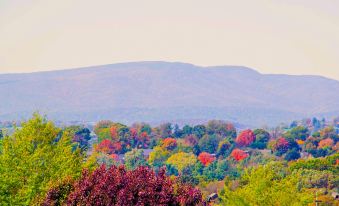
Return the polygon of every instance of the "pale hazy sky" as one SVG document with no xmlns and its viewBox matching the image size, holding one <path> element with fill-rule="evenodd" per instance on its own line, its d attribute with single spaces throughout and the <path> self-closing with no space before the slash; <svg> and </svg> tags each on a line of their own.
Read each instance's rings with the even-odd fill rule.
<svg viewBox="0 0 339 206">
<path fill-rule="evenodd" d="M 332 78 L 339 79 L 339 0 L 233 0 L 120 0 L 95 1 L 77 0 L 0 0 L 0 73 L 41 71 L 131 61 L 152 60 L 181 61 L 204 66 L 211 65 L 241 65 L 254 68 L 263 73 L 314 74 L 318 74 Z"/>
</svg>

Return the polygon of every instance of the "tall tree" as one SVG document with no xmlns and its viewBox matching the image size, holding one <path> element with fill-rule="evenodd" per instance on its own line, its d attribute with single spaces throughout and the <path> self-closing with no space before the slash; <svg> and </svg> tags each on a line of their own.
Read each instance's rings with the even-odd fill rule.
<svg viewBox="0 0 339 206">
<path fill-rule="evenodd" d="M 14 134 L 3 139 L 3 146 L 0 155 L 0 202 L 5 205 L 33 205 L 39 196 L 45 195 L 48 190 L 48 186 L 52 183 L 67 177 L 76 177 L 80 175 L 82 167 L 83 157 L 79 149 L 74 151 L 72 149 L 71 136 L 67 133 L 61 134 L 61 130 L 55 127 L 53 123 L 35 113 L 32 119 L 22 124 L 22 128 L 16 130 Z"/>
</svg>

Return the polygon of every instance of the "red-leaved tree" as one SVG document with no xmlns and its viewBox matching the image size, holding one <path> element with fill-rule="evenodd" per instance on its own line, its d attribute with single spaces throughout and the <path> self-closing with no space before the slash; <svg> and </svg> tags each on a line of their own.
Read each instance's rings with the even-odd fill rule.
<svg viewBox="0 0 339 206">
<path fill-rule="evenodd" d="M 118 153 L 122 150 L 122 146 L 120 142 L 113 143 L 111 140 L 107 139 L 103 140 L 100 144 L 99 143 L 96 149 L 99 153 L 100 152 L 107 154 Z"/>
<path fill-rule="evenodd" d="M 254 140 L 255 142 L 255 135 L 252 130 L 248 129 L 243 131 L 237 136 L 236 140 L 235 140 L 238 146 L 242 146 L 241 147 L 250 145 Z"/>
<path fill-rule="evenodd" d="M 240 149 L 237 148 L 235 149 L 231 152 L 231 156 L 237 161 L 243 160 L 244 159 L 248 157 L 249 155 L 244 151 Z"/>
<path fill-rule="evenodd" d="M 174 181 L 165 175 L 165 169 L 161 169 L 157 174 L 151 169 L 147 167 L 140 167 L 135 170 L 128 171 L 122 166 L 119 167 L 113 166 L 107 170 L 104 165 L 91 172 L 84 170 L 81 178 L 74 183 L 71 182 L 66 185 L 67 191 L 64 184 L 62 187 L 57 187 L 50 189 L 44 202 L 44 205 L 56 205 L 55 203 L 62 203 L 62 205 L 93 205 L 97 206 L 134 205 L 187 205 L 203 205 L 202 195 L 200 190 L 196 189 L 191 186 Z"/>
<path fill-rule="evenodd" d="M 96 149 L 98 151 L 106 154 L 110 154 L 114 153 L 114 146 L 111 140 L 107 139 L 106 139 L 102 141 L 98 144 L 98 145 Z"/>
<path fill-rule="evenodd" d="M 289 142 L 283 137 L 279 137 L 281 138 L 278 138 L 275 146 L 275 150 L 283 152 L 286 152 L 287 151 L 289 146 Z"/>
<path fill-rule="evenodd" d="M 130 130 L 130 140 L 137 140 L 138 136 L 138 132 L 136 128 L 130 128 L 129 132 Z"/>
<path fill-rule="evenodd" d="M 203 152 L 199 154 L 198 159 L 204 166 L 207 166 L 215 160 L 216 158 L 209 153 L 205 152 Z"/>
<path fill-rule="evenodd" d="M 120 160 L 119 159 L 119 156 L 116 154 L 113 154 L 109 155 L 109 157 L 116 161 Z"/>
<path fill-rule="evenodd" d="M 149 144 L 150 140 L 150 138 L 147 132 L 143 132 L 138 136 L 137 143 L 138 147 L 140 147 L 147 148 Z"/>
</svg>

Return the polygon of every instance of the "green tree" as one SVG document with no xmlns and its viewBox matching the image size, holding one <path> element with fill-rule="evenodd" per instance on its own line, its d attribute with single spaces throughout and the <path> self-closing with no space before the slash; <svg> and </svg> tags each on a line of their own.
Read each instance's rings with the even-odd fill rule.
<svg viewBox="0 0 339 206">
<path fill-rule="evenodd" d="M 300 154 L 297 150 L 297 149 L 294 148 L 294 149 L 288 151 L 286 154 L 284 159 L 288 161 L 295 160 L 300 158 Z"/>
<path fill-rule="evenodd" d="M 233 140 L 229 138 L 223 140 L 221 140 L 218 145 L 217 154 L 217 155 L 222 157 L 226 157 L 230 154 L 234 147 L 233 142 Z"/>
<path fill-rule="evenodd" d="M 193 130 L 193 128 L 191 126 L 187 125 L 185 125 L 182 130 L 183 134 L 183 136 L 191 135 Z"/>
<path fill-rule="evenodd" d="M 226 160 L 217 160 L 219 161 L 215 161 L 207 166 L 203 168 L 202 178 L 206 181 L 208 181 L 223 180 L 228 172 L 229 166 Z"/>
<path fill-rule="evenodd" d="M 164 163 L 170 155 L 168 150 L 167 150 L 160 146 L 155 146 L 157 147 L 154 147 L 152 152 L 150 154 L 148 160 L 148 162 L 151 166 L 160 168 L 160 167 L 164 165 Z"/>
<path fill-rule="evenodd" d="M 5 205 L 31 205 L 36 204 L 38 197 L 44 196 L 48 190 L 48 186 L 54 182 L 70 177 L 72 178 L 80 175 L 82 168 L 83 156 L 79 150 L 72 151 L 71 136 L 67 133 L 60 134 L 61 130 L 55 127 L 53 123 L 35 113 L 32 119 L 22 124 L 22 128 L 16 130 L 13 135 L 4 137 L 2 149 L 0 153 L 0 202 Z"/>
<path fill-rule="evenodd" d="M 339 153 L 338 153 L 322 158 L 306 159 L 308 160 L 302 159 L 297 160 L 299 161 L 293 162 L 291 163 L 290 168 L 292 170 L 305 169 L 320 170 L 318 171 L 328 170 L 333 172 L 337 174 L 339 174 L 339 167 L 337 164 L 337 162 L 339 158 Z"/>
<path fill-rule="evenodd" d="M 199 146 L 201 151 L 204 151 L 213 154 L 217 151 L 220 139 L 217 135 L 204 135 L 199 141 Z"/>
<path fill-rule="evenodd" d="M 94 131 L 95 133 L 98 137 L 99 141 L 103 140 L 104 139 L 109 139 L 111 135 L 110 132 L 110 128 L 113 124 L 113 122 L 109 120 L 100 120 L 94 127 Z"/>
<path fill-rule="evenodd" d="M 256 137 L 256 140 L 249 146 L 253 148 L 263 149 L 267 147 L 267 144 L 270 138 L 270 135 L 266 130 L 262 129 L 255 129 L 253 132 Z"/>
<path fill-rule="evenodd" d="M 183 130 L 180 129 L 178 125 L 179 124 L 175 124 L 174 128 L 173 137 L 177 138 L 181 138 L 182 137 L 184 133 L 183 134 Z"/>
<path fill-rule="evenodd" d="M 100 142 L 105 139 L 111 139 L 111 135 L 110 128 L 100 128 L 100 131 L 99 129 L 97 133 L 96 133 L 98 137 L 98 141 Z"/>
<path fill-rule="evenodd" d="M 245 171 L 240 180 L 240 185 L 236 186 L 233 182 L 227 180 L 225 188 L 220 195 L 223 204 L 230 205 L 279 205 L 283 206 L 298 205 L 307 205 L 313 201 L 313 195 L 299 187 L 301 175 L 299 172 L 292 175 L 289 175 L 285 165 L 281 163 L 271 162 L 269 164 L 246 170 Z"/>
<path fill-rule="evenodd" d="M 64 128 L 64 131 L 69 133 L 70 134 L 72 138 L 72 142 L 73 142 L 75 147 L 78 147 L 82 149 L 83 150 L 87 150 L 89 146 L 89 142 L 88 142 L 91 138 L 90 131 L 89 129 L 82 126 L 74 125 Z"/>
<path fill-rule="evenodd" d="M 144 157 L 143 150 L 139 149 L 134 149 L 131 151 L 126 153 L 124 157 L 125 157 L 125 165 L 126 169 L 131 170 L 133 170 L 140 166 L 143 166 L 147 164 L 145 159 Z"/>
<path fill-rule="evenodd" d="M 147 134 L 151 134 L 152 130 L 151 126 L 148 124 L 143 123 L 143 124 L 140 130 L 140 133 L 146 132 Z"/>
<path fill-rule="evenodd" d="M 202 138 L 206 133 L 206 127 L 203 125 L 197 125 L 193 127 L 192 133 L 198 137 L 198 138 Z"/>
<path fill-rule="evenodd" d="M 158 128 L 160 137 L 164 138 L 171 137 L 172 135 L 172 124 L 170 123 L 163 123 L 165 124 L 161 124 Z"/>
<path fill-rule="evenodd" d="M 0 153 L 2 150 L 2 146 L 3 136 L 4 136 L 2 131 L 0 128 Z"/>
<path fill-rule="evenodd" d="M 295 140 L 297 139 L 306 140 L 306 139 L 310 134 L 307 128 L 302 126 L 298 126 L 293 128 L 292 129 L 284 134 L 284 138 L 285 136 L 286 138 Z"/>
<path fill-rule="evenodd" d="M 217 120 L 212 120 L 208 122 L 206 128 L 208 134 L 211 135 L 215 134 L 219 135 L 223 137 L 228 137 L 235 138 L 237 134 L 236 135 L 236 130 L 233 124 L 224 122 L 225 121 Z"/>
</svg>

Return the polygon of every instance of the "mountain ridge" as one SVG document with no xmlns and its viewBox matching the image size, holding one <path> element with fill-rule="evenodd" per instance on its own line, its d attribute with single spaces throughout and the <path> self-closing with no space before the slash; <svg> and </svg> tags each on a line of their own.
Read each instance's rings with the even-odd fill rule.
<svg viewBox="0 0 339 206">
<path fill-rule="evenodd" d="M 327 116 L 337 115 L 339 104 L 339 96 L 334 94 L 339 91 L 339 81 L 315 75 L 294 75 L 262 74 L 251 68 L 240 66 L 214 66 L 202 67 L 191 64 L 178 62 L 144 61 L 103 65 L 62 70 L 17 74 L 0 74 L 0 120 L 25 118 L 38 109 L 54 119 L 66 121 L 76 119 L 88 121 L 96 121 L 101 118 L 119 120 L 129 123 L 136 121 L 148 121 L 157 122 L 175 119 L 209 119 L 213 118 L 231 120 L 250 125 L 271 124 L 309 116 Z"/>
<path fill-rule="evenodd" d="M 226 69 L 224 68 L 235 70 L 244 70 L 251 71 L 258 74 L 265 75 L 270 75 L 274 76 L 276 75 L 281 76 L 302 77 L 316 77 L 339 82 L 339 80 L 324 76 L 320 75 L 306 74 L 295 74 L 273 73 L 262 73 L 250 67 L 238 65 L 223 65 L 201 66 L 193 64 L 177 61 L 132 61 L 128 62 L 121 62 L 109 64 L 103 64 L 97 65 L 67 68 L 64 68 L 52 70 L 45 70 L 29 72 L 25 72 L 5 73 L 0 73 L 0 77 L 2 75 L 26 75 L 33 74 L 54 73 L 72 71 L 91 69 L 96 69 L 99 67 L 116 66 L 120 65 L 137 64 L 141 63 L 144 64 L 153 64 L 157 63 L 168 64 L 177 64 L 188 65 L 199 68 L 204 69 Z"/>
</svg>

